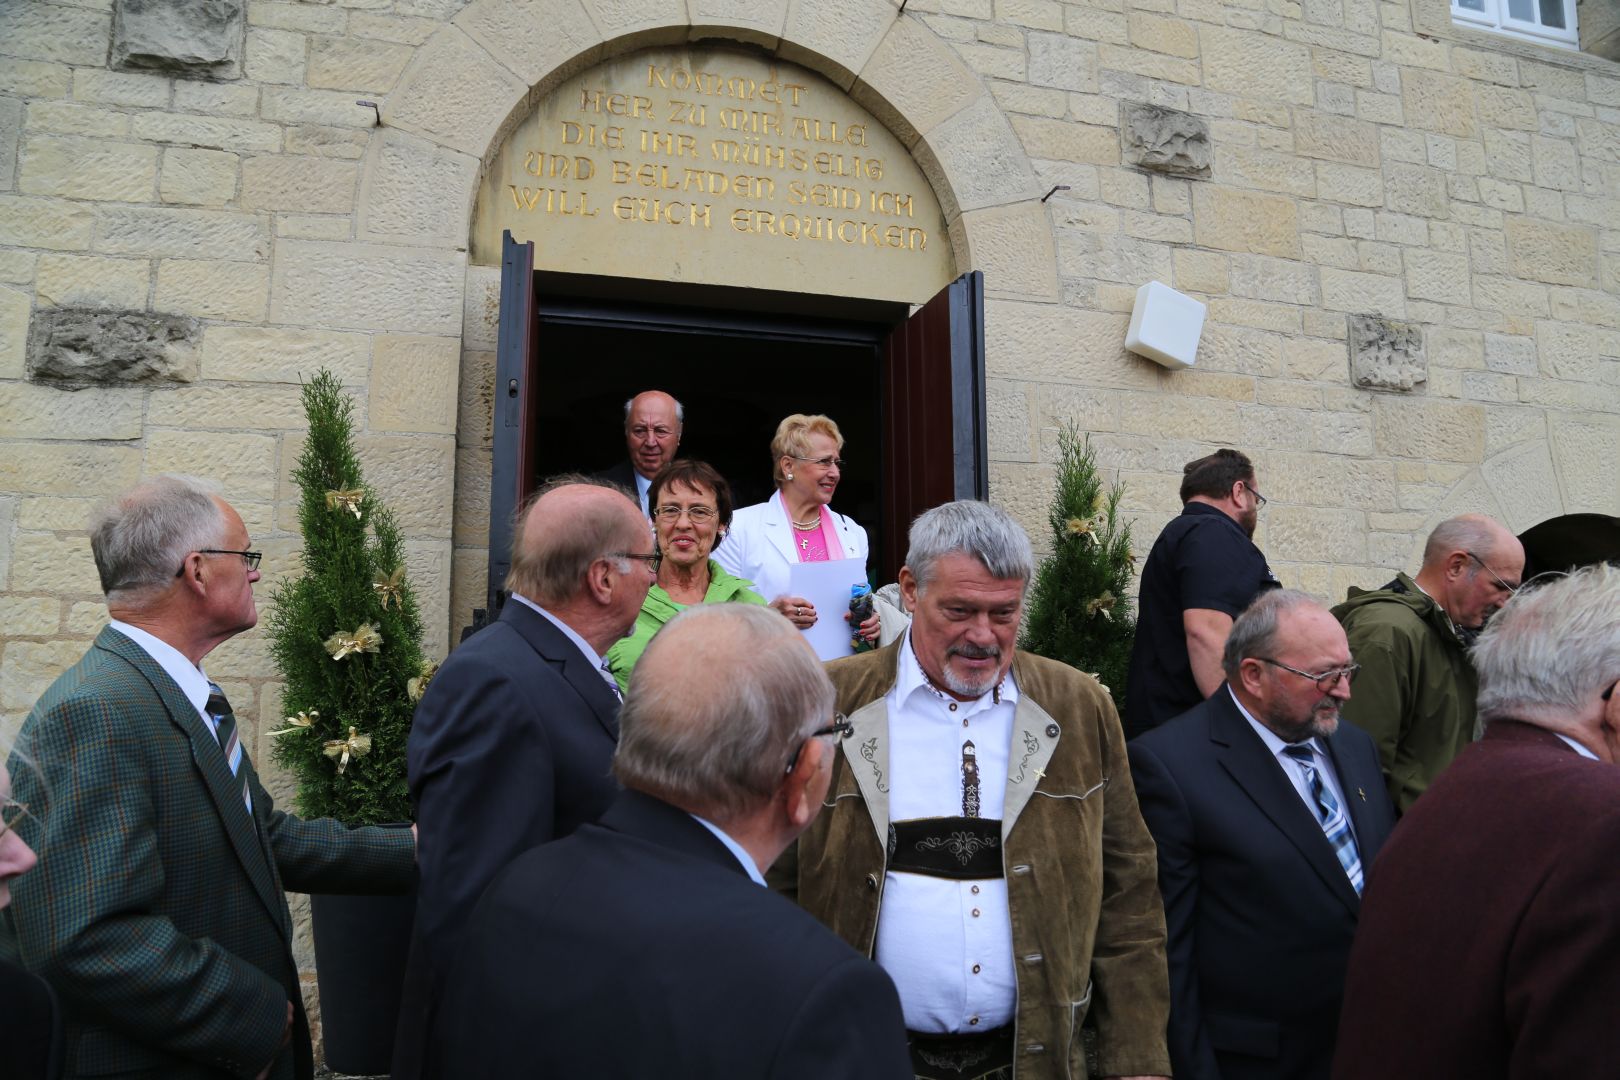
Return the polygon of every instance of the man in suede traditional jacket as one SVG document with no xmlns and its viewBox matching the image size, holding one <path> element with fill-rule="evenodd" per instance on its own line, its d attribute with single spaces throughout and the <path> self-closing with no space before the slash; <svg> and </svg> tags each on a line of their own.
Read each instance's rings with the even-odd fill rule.
<svg viewBox="0 0 1620 1080">
<path fill-rule="evenodd" d="M 1027 536 L 1003 511 L 964 500 L 931 510 L 914 523 L 900 586 L 915 619 L 906 637 L 883 650 L 829 664 L 839 704 L 854 728 L 836 761 L 825 810 L 799 841 L 796 857 L 779 864 L 778 883 L 849 943 L 877 960 L 898 984 L 917 1077 L 984 1080 L 1169 1074 L 1165 1035 L 1169 1004 L 1163 912 L 1156 884 L 1154 846 L 1138 810 L 1118 719 L 1106 690 L 1078 670 L 1012 648 L 1033 563 Z M 1080 1028 L 1089 1017 L 1098 1035 L 1089 1071 Z"/>
</svg>

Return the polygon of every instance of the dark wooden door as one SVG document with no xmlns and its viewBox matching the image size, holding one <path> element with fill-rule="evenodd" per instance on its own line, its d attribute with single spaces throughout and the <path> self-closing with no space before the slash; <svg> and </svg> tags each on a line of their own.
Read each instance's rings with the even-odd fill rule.
<svg viewBox="0 0 1620 1080">
<path fill-rule="evenodd" d="M 895 581 L 905 556 L 909 526 L 918 514 L 942 503 L 961 498 L 984 499 L 988 493 L 985 410 L 984 313 L 982 272 L 973 271 L 958 278 L 894 329 L 882 349 L 882 545 L 876 577 L 880 584 Z"/>
<path fill-rule="evenodd" d="M 510 563 L 513 516 L 520 502 L 535 485 L 535 396 L 540 389 L 536 370 L 538 325 L 533 242 L 517 243 L 509 231 L 504 233 L 494 406 L 492 476 L 488 563 L 487 610 L 491 617 L 501 606 L 502 588 Z"/>
</svg>

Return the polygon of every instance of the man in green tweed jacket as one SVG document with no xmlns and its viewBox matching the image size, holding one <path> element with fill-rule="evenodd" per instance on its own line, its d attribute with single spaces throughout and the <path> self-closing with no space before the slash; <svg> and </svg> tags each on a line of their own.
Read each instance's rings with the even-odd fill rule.
<svg viewBox="0 0 1620 1080">
<path fill-rule="evenodd" d="M 399 892 L 414 876 L 414 836 L 401 830 L 348 829 L 331 820 L 304 822 L 276 810 L 237 736 L 236 717 L 199 665 L 208 651 L 257 622 L 252 590 L 258 561 L 241 518 L 201 480 L 161 475 L 116 498 L 92 520 L 92 547 L 112 619 L 82 660 L 56 680 L 24 723 L 18 743 L 40 770 L 16 769 L 18 800 L 49 808 L 19 830 L 42 857 L 36 871 L 17 881 L 0 943 L 57 990 L 67 1019 L 67 1076 L 307 1079 L 313 1072 L 310 1038 L 291 949 L 292 928 L 284 891 Z"/>
</svg>

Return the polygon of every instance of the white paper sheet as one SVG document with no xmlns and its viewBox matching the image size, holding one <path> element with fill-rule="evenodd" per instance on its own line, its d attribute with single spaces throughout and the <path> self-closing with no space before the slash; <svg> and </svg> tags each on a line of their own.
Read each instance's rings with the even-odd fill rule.
<svg viewBox="0 0 1620 1080">
<path fill-rule="evenodd" d="M 845 618 L 848 611 L 851 585 L 866 584 L 865 567 L 859 560 L 830 560 L 821 562 L 798 563 L 791 566 L 788 594 L 806 599 L 813 605 L 817 613 L 817 622 L 803 632 L 821 659 L 827 660 L 851 655 L 853 651 L 851 644 L 852 628 Z"/>
</svg>

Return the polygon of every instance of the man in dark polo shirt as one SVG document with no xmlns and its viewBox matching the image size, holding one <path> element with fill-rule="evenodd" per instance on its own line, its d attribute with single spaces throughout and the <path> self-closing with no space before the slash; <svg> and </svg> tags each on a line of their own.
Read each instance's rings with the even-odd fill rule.
<svg viewBox="0 0 1620 1080">
<path fill-rule="evenodd" d="M 1257 489 L 1251 459 L 1237 450 L 1223 449 L 1185 465 L 1180 492 L 1184 512 L 1164 528 L 1154 545 L 1142 572 L 1137 630 L 1128 677 L 1124 729 L 1127 739 L 1157 726 L 1199 704 L 1223 683 L 1222 654 L 1233 621 L 1261 590 L 1279 585 L 1252 538 L 1264 499 Z"/>
</svg>

